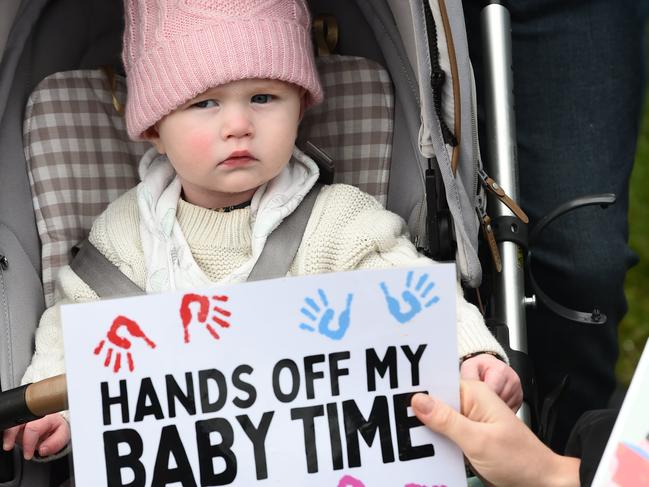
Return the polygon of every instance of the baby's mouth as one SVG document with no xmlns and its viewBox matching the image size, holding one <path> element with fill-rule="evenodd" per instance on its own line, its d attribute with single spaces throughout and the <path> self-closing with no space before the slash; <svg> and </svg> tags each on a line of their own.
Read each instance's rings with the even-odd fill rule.
<svg viewBox="0 0 649 487">
<path fill-rule="evenodd" d="M 227 158 L 222 161 L 219 165 L 233 166 L 237 166 L 244 165 L 257 160 L 249 151 L 245 150 L 238 150 L 232 152 Z"/>
</svg>

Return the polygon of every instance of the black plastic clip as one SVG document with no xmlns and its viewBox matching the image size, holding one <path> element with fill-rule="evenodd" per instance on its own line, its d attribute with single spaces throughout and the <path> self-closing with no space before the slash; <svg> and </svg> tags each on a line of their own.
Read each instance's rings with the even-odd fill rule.
<svg viewBox="0 0 649 487">
<path fill-rule="evenodd" d="M 515 243 L 524 249 L 528 249 L 528 225 L 517 217 L 515 216 L 500 216 L 493 219 L 491 224 L 496 242 L 510 241 Z"/>
<path fill-rule="evenodd" d="M 446 199 L 445 190 L 441 173 L 435 160 L 428 159 L 428 168 L 425 174 L 425 180 L 427 211 L 427 217 L 426 226 L 428 241 L 428 248 L 425 253 L 433 259 L 439 261 L 446 261 L 453 260 L 455 255 L 455 243 L 453 223 L 451 214 Z"/>
<path fill-rule="evenodd" d="M 616 199 L 615 195 L 610 193 L 583 196 L 569 201 L 559 206 L 538 221 L 531 230 L 529 236 L 529 247 L 526 258 L 526 268 L 530 284 L 534 293 L 541 302 L 554 313 L 568 320 L 579 323 L 586 324 L 605 324 L 607 321 L 607 317 L 598 307 L 594 307 L 591 312 L 579 311 L 567 308 L 551 298 L 543 291 L 534 277 L 532 265 L 533 259 L 533 253 L 532 249 L 535 242 L 546 227 L 553 221 L 562 215 L 576 209 L 588 206 L 598 205 L 604 208 L 615 203 Z"/>
</svg>

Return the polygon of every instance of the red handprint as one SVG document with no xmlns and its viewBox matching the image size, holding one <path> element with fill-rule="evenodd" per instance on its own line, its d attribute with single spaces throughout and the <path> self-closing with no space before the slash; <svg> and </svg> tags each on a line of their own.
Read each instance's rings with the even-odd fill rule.
<svg viewBox="0 0 649 487">
<path fill-rule="evenodd" d="M 129 335 L 134 338 L 142 338 L 150 348 L 156 348 L 155 343 L 148 338 L 136 322 L 124 316 L 120 315 L 115 318 L 106 336 L 109 342 L 116 347 L 126 350 L 129 350 L 132 344 L 128 338 L 118 335 L 118 330 L 125 328 Z M 113 372 L 117 373 L 121 367 L 121 356 L 122 352 L 116 351 Z M 113 353 L 113 347 L 109 346 L 106 351 L 104 366 L 109 368 Z M 134 371 L 134 364 L 131 352 L 126 352 L 129 370 Z M 101 340 L 94 350 L 94 355 L 99 355 L 103 348 L 106 340 Z"/>
<path fill-rule="evenodd" d="M 184 342 L 188 343 L 190 339 L 189 326 L 192 320 L 192 312 L 190 306 L 194 303 L 199 303 L 199 308 L 197 315 L 198 322 L 205 324 L 208 331 L 214 339 L 220 339 L 220 336 L 211 324 L 207 322 L 210 310 L 210 298 L 206 296 L 190 293 L 183 296 L 180 311 L 184 333 Z M 222 328 L 228 328 L 231 324 L 215 314 L 212 314 L 211 320 Z M 231 317 L 231 312 L 214 305 L 211 310 L 227 318 Z M 211 299 L 220 302 L 227 302 L 229 298 L 223 294 L 223 296 L 216 295 L 211 297 Z"/>
</svg>

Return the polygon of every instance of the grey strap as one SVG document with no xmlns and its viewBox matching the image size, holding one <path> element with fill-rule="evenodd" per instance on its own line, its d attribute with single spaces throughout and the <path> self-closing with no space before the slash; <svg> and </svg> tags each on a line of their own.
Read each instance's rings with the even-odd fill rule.
<svg viewBox="0 0 649 487">
<path fill-rule="evenodd" d="M 104 299 L 137 295 L 142 295 L 146 293 L 125 275 L 96 248 L 90 241 L 86 239 L 78 252 L 71 262 L 70 265 L 73 271 L 87 284 L 95 291 L 100 298 Z"/>
<path fill-rule="evenodd" d="M 316 183 L 295 210 L 281 222 L 279 226 L 269 235 L 261 255 L 254 266 L 247 281 L 254 281 L 282 277 L 286 275 L 296 255 L 314 205 L 322 185 Z"/>
<path fill-rule="evenodd" d="M 296 254 L 317 197 L 322 185 L 316 183 L 293 213 L 286 218 L 282 222 L 269 236 L 261 254 L 249 276 L 248 281 L 261 280 L 285 276 Z M 146 294 L 143 290 L 127 277 L 96 248 L 89 240 L 85 240 L 70 265 L 73 271 L 103 299 Z"/>
</svg>

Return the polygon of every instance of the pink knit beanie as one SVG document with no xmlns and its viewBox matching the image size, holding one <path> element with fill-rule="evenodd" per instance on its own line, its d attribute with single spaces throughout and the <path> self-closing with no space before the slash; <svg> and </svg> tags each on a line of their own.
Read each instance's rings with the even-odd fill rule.
<svg viewBox="0 0 649 487">
<path fill-rule="evenodd" d="M 314 62 L 310 33 L 310 18 L 304 0 L 125 0 L 125 22 L 123 60 L 127 77 L 126 123 L 129 136 L 138 140 L 145 131 L 182 104 L 210 88 L 236 80 L 251 78 L 275 79 L 289 82 L 302 87 L 307 91 L 307 107 L 322 100 L 322 92 Z"/>
</svg>

